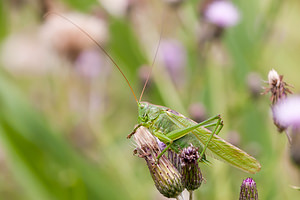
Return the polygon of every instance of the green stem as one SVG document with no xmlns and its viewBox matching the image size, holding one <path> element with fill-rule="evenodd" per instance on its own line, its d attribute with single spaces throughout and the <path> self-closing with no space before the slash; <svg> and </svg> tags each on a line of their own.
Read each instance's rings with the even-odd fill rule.
<svg viewBox="0 0 300 200">
<path fill-rule="evenodd" d="M 192 200 L 193 198 L 193 191 L 191 191 L 193 190 L 189 191 L 189 200 Z"/>
</svg>

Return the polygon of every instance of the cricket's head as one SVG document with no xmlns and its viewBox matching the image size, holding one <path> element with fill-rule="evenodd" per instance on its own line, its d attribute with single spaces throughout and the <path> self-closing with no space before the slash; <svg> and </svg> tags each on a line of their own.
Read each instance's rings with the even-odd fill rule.
<svg viewBox="0 0 300 200">
<path fill-rule="evenodd" d="M 138 112 L 139 114 L 138 119 L 138 123 L 145 123 L 151 121 L 152 121 L 158 117 L 161 111 L 161 108 L 158 106 L 151 104 L 147 102 L 139 102 L 138 105 Z"/>
</svg>

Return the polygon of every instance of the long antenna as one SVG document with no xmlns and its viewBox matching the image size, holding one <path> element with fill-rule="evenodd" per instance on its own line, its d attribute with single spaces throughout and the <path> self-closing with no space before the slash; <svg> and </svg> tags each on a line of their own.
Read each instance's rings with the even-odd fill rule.
<svg viewBox="0 0 300 200">
<path fill-rule="evenodd" d="M 58 13 L 54 12 L 49 12 L 44 15 L 45 18 L 51 14 L 56 15 L 64 19 L 72 24 L 76 27 L 90 39 L 100 48 L 103 52 L 111 61 L 117 68 L 122 75 L 126 81 L 134 97 L 136 102 L 138 103 L 140 101 L 138 101 L 136 96 L 128 80 L 125 75 L 117 64 L 113 59 L 99 43 L 86 31 L 69 19 Z"/>
<path fill-rule="evenodd" d="M 148 82 L 149 82 L 149 80 L 151 76 L 154 66 L 155 61 L 157 57 L 158 52 L 160 45 L 163 31 L 164 23 L 164 16 L 163 19 L 162 17 L 163 21 L 161 25 L 160 37 L 159 40 L 158 45 L 156 49 L 155 55 L 151 65 L 151 69 L 148 75 L 142 90 L 139 100 L 140 103 L 141 100 L 143 95 Z"/>
</svg>

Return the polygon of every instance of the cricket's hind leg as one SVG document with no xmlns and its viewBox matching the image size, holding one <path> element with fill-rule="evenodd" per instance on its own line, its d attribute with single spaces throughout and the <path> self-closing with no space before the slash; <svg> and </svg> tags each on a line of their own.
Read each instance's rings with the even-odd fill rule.
<svg viewBox="0 0 300 200">
<path fill-rule="evenodd" d="M 220 115 L 216 115 L 216 116 L 210 118 L 206 120 L 201 122 L 202 125 L 203 123 L 202 127 L 207 128 L 211 127 L 215 127 L 215 130 L 217 130 L 216 127 L 221 125 L 222 126 L 220 130 L 215 132 L 214 134 L 217 135 L 218 135 L 218 134 L 222 128 L 223 127 L 223 123 L 221 119 L 221 116 Z"/>
<path fill-rule="evenodd" d="M 224 124 L 221 123 L 221 119 L 220 115 L 216 115 L 216 116 L 210 118 L 200 123 L 196 124 L 192 126 L 174 130 L 166 134 L 155 132 L 154 135 L 160 140 L 166 144 L 168 146 L 157 156 L 157 160 L 158 159 L 170 148 L 174 141 L 183 137 L 192 131 L 196 129 L 201 126 L 206 127 L 216 126 L 214 131 L 215 133 L 214 134 L 218 134 L 220 131 L 222 127 L 219 126 Z M 213 136 L 213 134 L 212 135 L 209 139 L 207 144 L 206 145 L 205 149 L 206 149 L 209 142 Z M 204 150 L 202 155 L 201 153 L 201 157 L 202 157 L 205 151 Z M 217 122 L 213 122 L 216 120 L 217 120 Z M 214 123 L 209 123 L 212 122 Z"/>
<path fill-rule="evenodd" d="M 214 127 L 215 125 L 215 127 L 210 136 L 203 149 L 199 157 L 199 161 L 201 161 L 205 154 L 205 152 L 207 148 L 209 143 L 213 137 L 214 135 L 218 135 L 221 130 L 223 127 L 223 122 L 221 118 L 219 118 L 215 124 Z M 211 126 L 210 124 L 207 125 Z"/>
</svg>

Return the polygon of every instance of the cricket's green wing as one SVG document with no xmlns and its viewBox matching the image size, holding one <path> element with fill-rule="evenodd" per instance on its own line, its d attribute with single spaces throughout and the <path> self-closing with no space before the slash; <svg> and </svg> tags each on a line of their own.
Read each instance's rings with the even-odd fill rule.
<svg viewBox="0 0 300 200">
<path fill-rule="evenodd" d="M 213 157 L 240 169 L 246 172 L 253 173 L 260 171 L 261 167 L 260 163 L 256 159 L 237 147 L 227 142 L 215 134 L 208 145 L 206 152 L 206 155 Z M 200 127 L 191 132 L 198 138 L 198 139 L 203 146 L 202 147 L 206 144 L 212 132 L 204 127 Z M 170 113 L 170 119 L 176 124 L 177 124 L 178 128 L 184 128 L 197 124 L 194 121 L 185 117 L 172 117 Z"/>
</svg>

